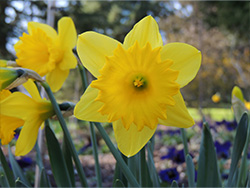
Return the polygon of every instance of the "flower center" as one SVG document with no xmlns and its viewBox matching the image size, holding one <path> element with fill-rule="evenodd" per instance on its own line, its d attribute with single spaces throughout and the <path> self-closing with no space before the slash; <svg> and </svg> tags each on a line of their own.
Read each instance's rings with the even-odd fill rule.
<svg viewBox="0 0 250 188">
<path fill-rule="evenodd" d="M 144 77 L 139 75 L 138 77 L 137 75 L 133 81 L 133 84 L 136 89 L 144 89 L 146 86 L 146 81 Z"/>
<path fill-rule="evenodd" d="M 179 86 L 175 81 L 178 76 L 178 71 L 175 71 L 169 68 L 173 63 L 171 60 L 161 61 L 161 47 L 152 49 L 150 44 L 148 43 L 143 47 L 139 46 L 138 42 L 135 42 L 135 44 L 127 50 L 120 45 L 114 51 L 114 55 L 110 57 L 106 57 L 106 62 L 104 66 L 100 71 L 101 75 L 96 80 L 91 83 L 91 87 L 99 89 L 98 97 L 95 100 L 102 102 L 103 106 L 99 110 L 100 113 L 104 115 L 108 115 L 109 122 L 112 122 L 121 119 L 125 128 L 128 129 L 132 123 L 137 126 L 138 130 L 142 130 L 146 126 L 152 129 L 156 127 L 159 119 L 167 119 L 166 109 L 167 105 L 174 105 L 175 103 L 173 96 L 177 94 L 179 90 Z"/>
</svg>

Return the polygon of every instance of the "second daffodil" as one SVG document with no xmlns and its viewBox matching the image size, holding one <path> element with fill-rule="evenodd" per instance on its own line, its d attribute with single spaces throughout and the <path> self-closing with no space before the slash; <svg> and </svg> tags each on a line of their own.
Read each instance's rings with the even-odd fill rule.
<svg viewBox="0 0 250 188">
<path fill-rule="evenodd" d="M 58 22 L 58 34 L 53 28 L 48 25 L 40 23 L 32 22 L 28 22 L 28 34 L 24 33 L 18 42 L 14 46 L 16 53 L 17 58 L 16 61 L 18 65 L 24 68 L 30 69 L 35 71 L 41 76 L 46 76 L 46 80 L 50 86 L 53 92 L 57 91 L 61 88 L 69 73 L 69 70 L 75 68 L 77 64 L 77 61 L 72 51 L 76 44 L 77 35 L 75 27 L 73 22 L 71 18 L 67 17 L 62 17 Z"/>
<path fill-rule="evenodd" d="M 86 32 L 80 35 L 77 44 L 77 51 L 83 64 L 97 79 L 91 83 L 76 106 L 74 113 L 76 117 L 83 120 L 99 122 L 113 122 L 113 127 L 119 150 L 125 155 L 129 157 L 135 155 L 148 141 L 153 136 L 158 124 L 186 128 L 194 125 L 194 121 L 191 117 L 188 112 L 181 94 L 180 89 L 189 83 L 196 75 L 199 69 L 201 62 L 201 53 L 195 48 L 189 45 L 182 43 L 171 43 L 164 46 L 162 40 L 157 23 L 151 16 L 147 16 L 137 23 L 125 38 L 123 44 L 109 37 L 93 32 Z"/>
<path fill-rule="evenodd" d="M 17 92 L 11 93 L 6 90 L 1 91 L 0 110 L 1 123 L 0 128 L 0 138 L 3 139 L 2 144 L 6 144 L 11 141 L 14 135 L 14 130 L 19 127 L 23 126 L 19 137 L 16 144 L 16 149 L 15 154 L 18 156 L 22 156 L 28 154 L 34 146 L 37 139 L 38 131 L 43 122 L 55 114 L 51 103 L 47 100 L 41 98 L 37 88 L 33 81 L 30 80 L 24 84 L 24 86 L 31 96 L 30 97 L 21 92 Z"/>
</svg>

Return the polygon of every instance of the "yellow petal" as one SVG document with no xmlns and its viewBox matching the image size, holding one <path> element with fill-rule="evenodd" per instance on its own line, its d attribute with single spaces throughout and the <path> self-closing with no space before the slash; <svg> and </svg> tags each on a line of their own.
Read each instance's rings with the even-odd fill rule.
<svg viewBox="0 0 250 188">
<path fill-rule="evenodd" d="M 56 67 L 52 72 L 48 73 L 47 77 L 46 75 L 46 80 L 51 88 L 51 89 L 53 92 L 57 92 L 62 86 L 64 82 L 68 76 L 69 72 L 69 70 L 61 70 L 61 69 Z"/>
<path fill-rule="evenodd" d="M 27 121 L 26 121 L 22 129 L 19 137 L 16 144 L 16 148 L 15 155 L 18 156 L 23 156 L 30 152 L 34 146 L 37 138 L 39 127 L 41 126 L 42 122 L 43 121 L 39 120 L 39 117 L 34 117 Z"/>
<path fill-rule="evenodd" d="M 49 37 L 54 39 L 55 38 L 57 37 L 57 33 L 56 33 L 55 29 L 50 26 L 46 24 L 34 22 L 29 22 L 28 25 L 28 30 L 29 34 L 31 34 L 33 29 L 35 29 L 39 28 L 45 32 Z"/>
<path fill-rule="evenodd" d="M 38 101 L 41 100 L 41 97 L 37 88 L 37 87 L 34 82 L 30 79 L 25 83 L 23 85 L 28 92 L 31 96 L 32 98 Z"/>
<path fill-rule="evenodd" d="M 193 80 L 197 73 L 200 67 L 201 63 L 201 52 L 192 46 L 184 43 L 169 43 L 162 48 L 161 55 L 162 61 L 169 59 L 173 60 L 174 64 L 170 67 L 171 69 L 180 71 L 178 77 L 176 81 L 178 83 L 183 87 L 188 84 L 191 80 Z"/>
<path fill-rule="evenodd" d="M 1 114 L 7 116 L 19 118 L 24 120 L 29 118 L 31 114 L 34 114 L 37 109 L 38 111 L 36 102 L 31 98 L 24 94 L 20 92 L 15 92 L 13 93 L 0 103 L 1 109 Z M 5 110 L 2 110 L 3 109 Z"/>
<path fill-rule="evenodd" d="M 148 42 L 151 44 L 152 48 L 155 48 L 163 45 L 162 39 L 160 34 L 158 25 L 157 23 L 152 16 L 148 16 L 144 18 L 136 24 L 135 24 L 133 28 L 126 36 L 124 40 L 124 45 L 125 49 L 127 49 L 133 45 L 137 40 L 139 44 L 142 48 Z"/>
<path fill-rule="evenodd" d="M 100 75 L 99 71 L 103 66 L 104 65 L 106 60 L 105 59 L 106 56 L 111 56 L 113 55 L 113 51 L 116 49 L 119 42 L 114 39 L 111 38 L 104 35 L 93 32 L 85 32 L 78 37 L 77 46 L 77 51 L 80 58 L 84 66 L 90 71 L 92 75 L 96 77 Z"/>
<path fill-rule="evenodd" d="M 133 124 L 132 124 L 128 130 L 125 129 L 123 125 L 121 120 L 120 120 L 113 122 L 113 127 L 117 144 L 119 149 L 125 156 L 130 157 L 138 153 L 146 144 L 153 135 L 155 133 L 156 127 L 155 129 L 151 129 L 146 126 L 140 131 L 138 131 L 137 126 Z"/>
<path fill-rule="evenodd" d="M 75 47 L 77 38 L 77 35 L 74 23 L 70 17 L 62 17 L 58 22 L 58 31 L 59 39 L 61 42 L 61 48 L 66 49 L 73 49 Z"/>
<path fill-rule="evenodd" d="M 34 22 L 29 22 L 28 25 L 28 30 L 29 34 L 31 34 L 33 29 L 39 28 L 45 32 L 50 38 L 55 39 L 57 36 L 57 32 L 50 26 L 46 24 Z"/>
<path fill-rule="evenodd" d="M 232 99 L 234 95 L 236 97 L 239 99 L 243 102 L 245 101 L 244 98 L 243 94 L 241 90 L 238 86 L 234 86 L 233 90 L 232 91 Z"/>
<path fill-rule="evenodd" d="M 77 60 L 74 54 L 71 49 L 67 49 L 69 50 L 65 50 L 62 61 L 60 62 L 59 67 L 61 70 L 74 69 L 77 65 Z"/>
<path fill-rule="evenodd" d="M 99 89 L 93 88 L 89 86 L 83 95 L 80 100 L 76 105 L 74 110 L 74 114 L 76 117 L 76 118 L 87 121 L 98 122 L 108 122 L 108 120 L 107 115 L 100 115 L 102 114 L 97 111 L 102 107 L 103 103 L 102 102 L 96 101 L 95 100 L 98 94 Z"/>
<path fill-rule="evenodd" d="M 159 124 L 165 125 L 168 126 L 172 126 L 182 128 L 187 128 L 193 126 L 195 123 L 193 119 L 190 115 L 187 109 L 184 101 L 180 92 L 178 94 L 173 97 L 176 103 L 174 106 L 167 106 L 167 118 L 168 119 L 164 120 L 159 119 Z"/>
<path fill-rule="evenodd" d="M 13 138 L 15 133 L 14 132 L 16 129 L 24 125 L 24 121 L 18 118 L 6 116 L 0 114 L 0 137 L 2 145 L 5 145 L 9 143 Z"/>
</svg>

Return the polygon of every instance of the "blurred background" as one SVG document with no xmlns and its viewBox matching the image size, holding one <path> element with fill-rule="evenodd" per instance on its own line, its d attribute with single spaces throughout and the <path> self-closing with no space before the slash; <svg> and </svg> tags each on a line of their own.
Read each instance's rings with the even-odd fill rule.
<svg viewBox="0 0 250 188">
<path fill-rule="evenodd" d="M 201 68 L 196 78 L 186 87 L 182 89 L 184 97 L 187 102 L 189 107 L 229 107 L 231 100 L 231 91 L 234 85 L 238 85 L 242 88 L 246 98 L 249 102 L 249 93 L 248 89 L 250 84 L 250 2 L 243 1 L 152 1 L 75 1 L 57 0 L 52 3 L 52 10 L 55 17 L 55 23 L 63 16 L 70 16 L 74 21 L 78 34 L 91 30 L 110 36 L 122 42 L 125 36 L 131 29 L 134 24 L 147 15 L 151 15 L 158 21 L 164 43 L 177 42 L 182 42 L 190 44 L 199 49 L 202 53 L 203 58 Z M 32 21 L 46 23 L 47 11 L 47 1 L 0 1 L 0 58 L 14 60 L 15 56 L 14 45 L 23 32 L 27 32 L 27 22 Z M 73 70 L 62 88 L 56 95 L 61 100 L 65 100 L 78 101 L 82 93 L 79 74 L 77 70 Z M 210 97 L 216 93 L 220 95 L 220 101 L 215 104 Z"/>
</svg>

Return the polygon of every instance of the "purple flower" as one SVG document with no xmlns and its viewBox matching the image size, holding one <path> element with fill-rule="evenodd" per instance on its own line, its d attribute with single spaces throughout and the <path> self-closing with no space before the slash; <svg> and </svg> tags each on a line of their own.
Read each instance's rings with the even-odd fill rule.
<svg viewBox="0 0 250 188">
<path fill-rule="evenodd" d="M 21 158 L 17 160 L 17 162 L 21 168 L 25 168 L 33 164 L 33 162 L 31 158 L 29 157 L 21 157 Z"/>
<path fill-rule="evenodd" d="M 167 130 L 166 133 L 172 136 L 176 134 L 180 134 L 180 129 L 176 129 L 178 130 Z"/>
<path fill-rule="evenodd" d="M 164 181 L 170 183 L 172 183 L 173 179 L 174 180 L 178 181 L 179 179 L 179 174 L 176 168 L 168 168 L 170 169 L 161 170 L 160 172 L 160 176 L 163 182 Z"/>
<path fill-rule="evenodd" d="M 176 148 L 174 147 L 170 147 L 172 148 L 169 148 L 167 155 L 162 156 L 161 158 L 162 160 L 165 159 L 169 159 L 174 160 L 172 161 L 178 164 L 180 164 L 184 162 L 185 162 L 185 157 L 184 150 L 176 150 Z"/>
<path fill-rule="evenodd" d="M 225 124 L 226 128 L 228 131 L 232 131 L 236 129 L 237 125 L 237 124 L 236 120 L 232 121 L 226 121 Z"/>
<path fill-rule="evenodd" d="M 216 125 L 221 125 L 226 124 L 226 120 L 221 120 L 223 121 L 216 121 Z"/>
<path fill-rule="evenodd" d="M 230 151 L 231 143 L 230 141 L 227 141 L 222 144 L 220 142 L 216 141 L 215 140 L 215 145 L 217 154 L 219 158 L 228 159 L 230 155 Z"/>
</svg>

